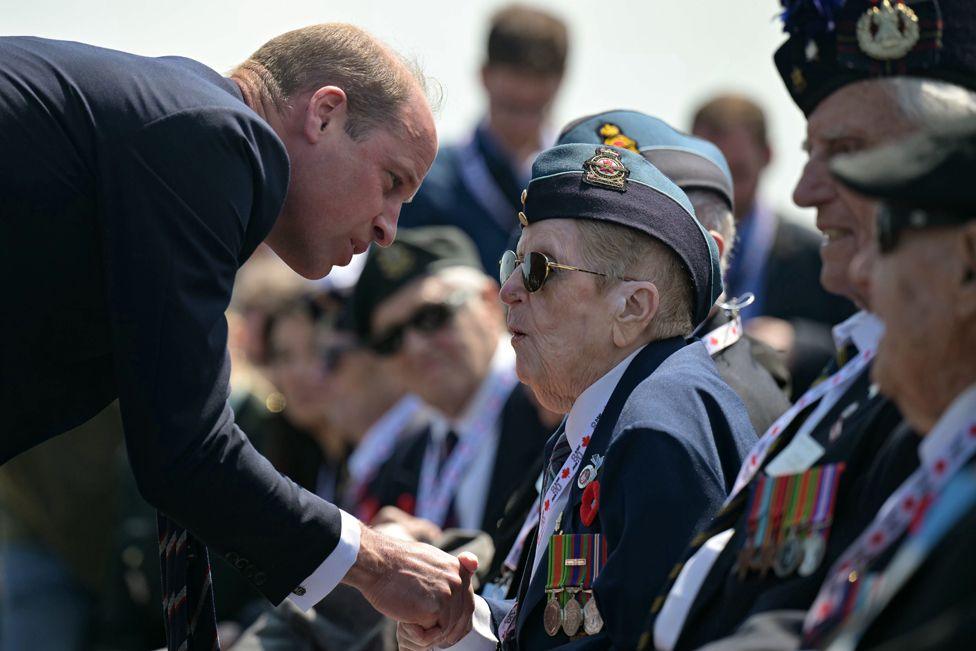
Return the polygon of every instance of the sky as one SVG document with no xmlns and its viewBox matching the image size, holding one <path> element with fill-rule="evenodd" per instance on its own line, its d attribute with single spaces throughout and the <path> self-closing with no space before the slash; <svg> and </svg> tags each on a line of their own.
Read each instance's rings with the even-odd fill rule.
<svg viewBox="0 0 976 651">
<path fill-rule="evenodd" d="M 640 2 L 599 2 L 579 0 L 533 0 L 532 4 L 550 9 L 569 24 L 572 50 L 564 88 L 553 110 L 553 130 L 575 117 L 611 108 L 632 108 L 656 115 L 685 130 L 696 106 L 715 92 L 740 91 L 754 98 L 766 109 L 774 157 L 760 190 L 762 198 L 784 215 L 811 224 L 813 213 L 796 208 L 789 197 L 806 159 L 801 149 L 806 124 L 802 114 L 791 101 L 772 63 L 772 53 L 785 40 L 777 16 L 780 4 L 775 0 L 644 0 Z M 170 0 L 158 3 L 119 0 L 0 0 L 0 35 L 25 34 L 84 42 L 150 56 L 181 55 L 198 60 L 219 71 L 227 72 L 268 39 L 284 31 L 317 22 L 344 21 L 365 28 L 420 64 L 442 89 L 443 97 L 437 118 L 442 143 L 464 138 L 482 115 L 484 100 L 477 73 L 483 58 L 488 19 L 505 2 L 493 0 L 412 0 L 406 3 L 375 0 L 264 0 Z"/>
</svg>

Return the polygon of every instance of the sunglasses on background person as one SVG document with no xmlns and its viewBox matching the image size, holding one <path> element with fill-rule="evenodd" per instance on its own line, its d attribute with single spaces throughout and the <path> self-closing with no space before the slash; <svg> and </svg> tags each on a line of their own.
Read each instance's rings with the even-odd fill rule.
<svg viewBox="0 0 976 651">
<path fill-rule="evenodd" d="M 557 263 L 543 253 L 534 251 L 526 253 L 522 259 L 513 251 L 509 250 L 504 252 L 500 262 L 499 278 L 502 286 L 521 264 L 523 286 L 530 293 L 537 292 L 543 287 L 549 276 L 552 269 L 576 271 L 604 277 L 611 277 L 608 274 Z M 631 281 L 635 279 L 625 277 L 621 280 Z"/>
<path fill-rule="evenodd" d="M 388 356 L 396 354 L 402 347 L 407 330 L 411 329 L 419 333 L 430 334 L 439 330 L 447 324 L 470 297 L 471 292 L 461 291 L 450 295 L 443 303 L 427 303 L 420 307 L 405 321 L 388 329 L 381 335 L 373 339 L 370 343 L 370 348 L 379 355 Z"/>
</svg>

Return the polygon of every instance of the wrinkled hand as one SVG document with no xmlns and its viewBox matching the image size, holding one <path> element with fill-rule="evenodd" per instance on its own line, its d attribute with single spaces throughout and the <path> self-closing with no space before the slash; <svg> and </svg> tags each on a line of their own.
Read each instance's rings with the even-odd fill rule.
<svg viewBox="0 0 976 651">
<path fill-rule="evenodd" d="M 397 621 L 415 625 L 410 630 L 418 636 L 422 635 L 427 646 L 451 646 L 464 637 L 471 628 L 474 609 L 474 597 L 470 578 L 479 565 L 474 554 L 464 553 L 456 557 L 423 543 L 394 540 L 363 526 L 359 554 L 356 562 L 343 581 L 357 588 L 378 611 Z"/>
<path fill-rule="evenodd" d="M 371 526 L 394 524 L 400 526 L 410 536 L 414 539 L 423 542 L 431 542 L 442 536 L 442 530 L 431 521 L 413 516 L 394 506 L 384 506 L 370 522 Z"/>
<path fill-rule="evenodd" d="M 397 637 L 398 649 L 401 651 L 426 651 L 432 648 L 435 643 L 431 641 L 433 638 L 430 631 L 426 630 L 419 626 L 414 624 L 406 624 L 401 622 L 397 624 Z"/>
</svg>

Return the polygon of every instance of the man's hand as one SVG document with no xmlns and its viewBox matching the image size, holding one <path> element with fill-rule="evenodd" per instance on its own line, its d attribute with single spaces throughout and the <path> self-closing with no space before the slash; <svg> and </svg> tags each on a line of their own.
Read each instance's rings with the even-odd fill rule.
<svg viewBox="0 0 976 651">
<path fill-rule="evenodd" d="M 423 637 L 431 642 L 427 646 L 451 646 L 464 637 L 471 628 L 475 601 L 470 579 L 478 566 L 477 558 L 468 552 L 456 557 L 425 544 L 394 540 L 363 526 L 358 558 L 343 581 L 359 590 L 378 611 L 395 620 L 416 625 L 415 631 L 423 631 Z"/>
<path fill-rule="evenodd" d="M 442 530 L 431 521 L 413 516 L 394 506 L 385 506 L 378 512 L 370 522 L 371 526 L 394 524 L 401 526 L 405 532 L 415 540 L 431 543 L 442 536 Z"/>
<path fill-rule="evenodd" d="M 415 624 L 411 624 L 397 623 L 397 641 L 399 651 L 426 651 L 433 647 L 432 637 L 429 631 Z"/>
</svg>

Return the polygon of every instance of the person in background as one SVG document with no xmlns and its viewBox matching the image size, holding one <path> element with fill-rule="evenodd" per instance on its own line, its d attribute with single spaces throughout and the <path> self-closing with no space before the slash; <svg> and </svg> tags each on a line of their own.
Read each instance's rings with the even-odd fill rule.
<svg viewBox="0 0 976 651">
<path fill-rule="evenodd" d="M 497 272 L 498 260 L 516 233 L 519 194 L 528 181 L 529 166 L 536 152 L 549 144 L 545 130 L 548 117 L 564 76 L 569 47 L 567 28 L 560 19 L 546 11 L 521 5 L 510 5 L 499 10 L 491 20 L 484 63 L 479 74 L 487 99 L 486 113 L 467 142 L 441 148 L 431 169 L 413 202 L 404 206 L 400 218 L 400 228 L 430 225 L 453 225 L 462 229 L 477 245 L 484 272 L 493 278 Z"/>
<path fill-rule="evenodd" d="M 707 101 L 694 112 L 691 133 L 716 144 L 728 162 L 734 183 L 737 238 L 732 244 L 726 291 L 729 297 L 752 293 L 756 300 L 742 311 L 747 330 L 755 337 L 786 354 L 793 381 L 794 398 L 806 390 L 833 354 L 830 328 L 852 314 L 855 307 L 844 297 L 828 293 L 829 286 L 820 284 L 821 262 L 819 253 L 821 241 L 812 231 L 778 215 L 760 199 L 758 192 L 761 178 L 772 157 L 764 111 L 753 100 L 740 95 L 720 95 Z M 818 223 L 827 241 L 847 235 L 849 231 L 836 231 Z"/>
<path fill-rule="evenodd" d="M 658 118 L 634 111 L 616 110 L 578 119 L 564 127 L 558 140 L 559 144 L 576 142 L 615 145 L 641 154 L 686 193 L 694 208 L 696 217 L 714 238 L 719 251 L 722 274 L 726 273 L 732 244 L 735 240 L 734 204 L 732 178 L 722 153 L 711 143 L 679 132 Z M 723 378 L 746 404 L 754 430 L 763 433 L 790 405 L 782 388 L 789 386 L 789 375 L 778 353 L 743 332 L 738 306 L 741 298 L 726 291 L 711 310 L 708 319 L 695 330 L 694 335 L 704 341 Z"/>
</svg>

